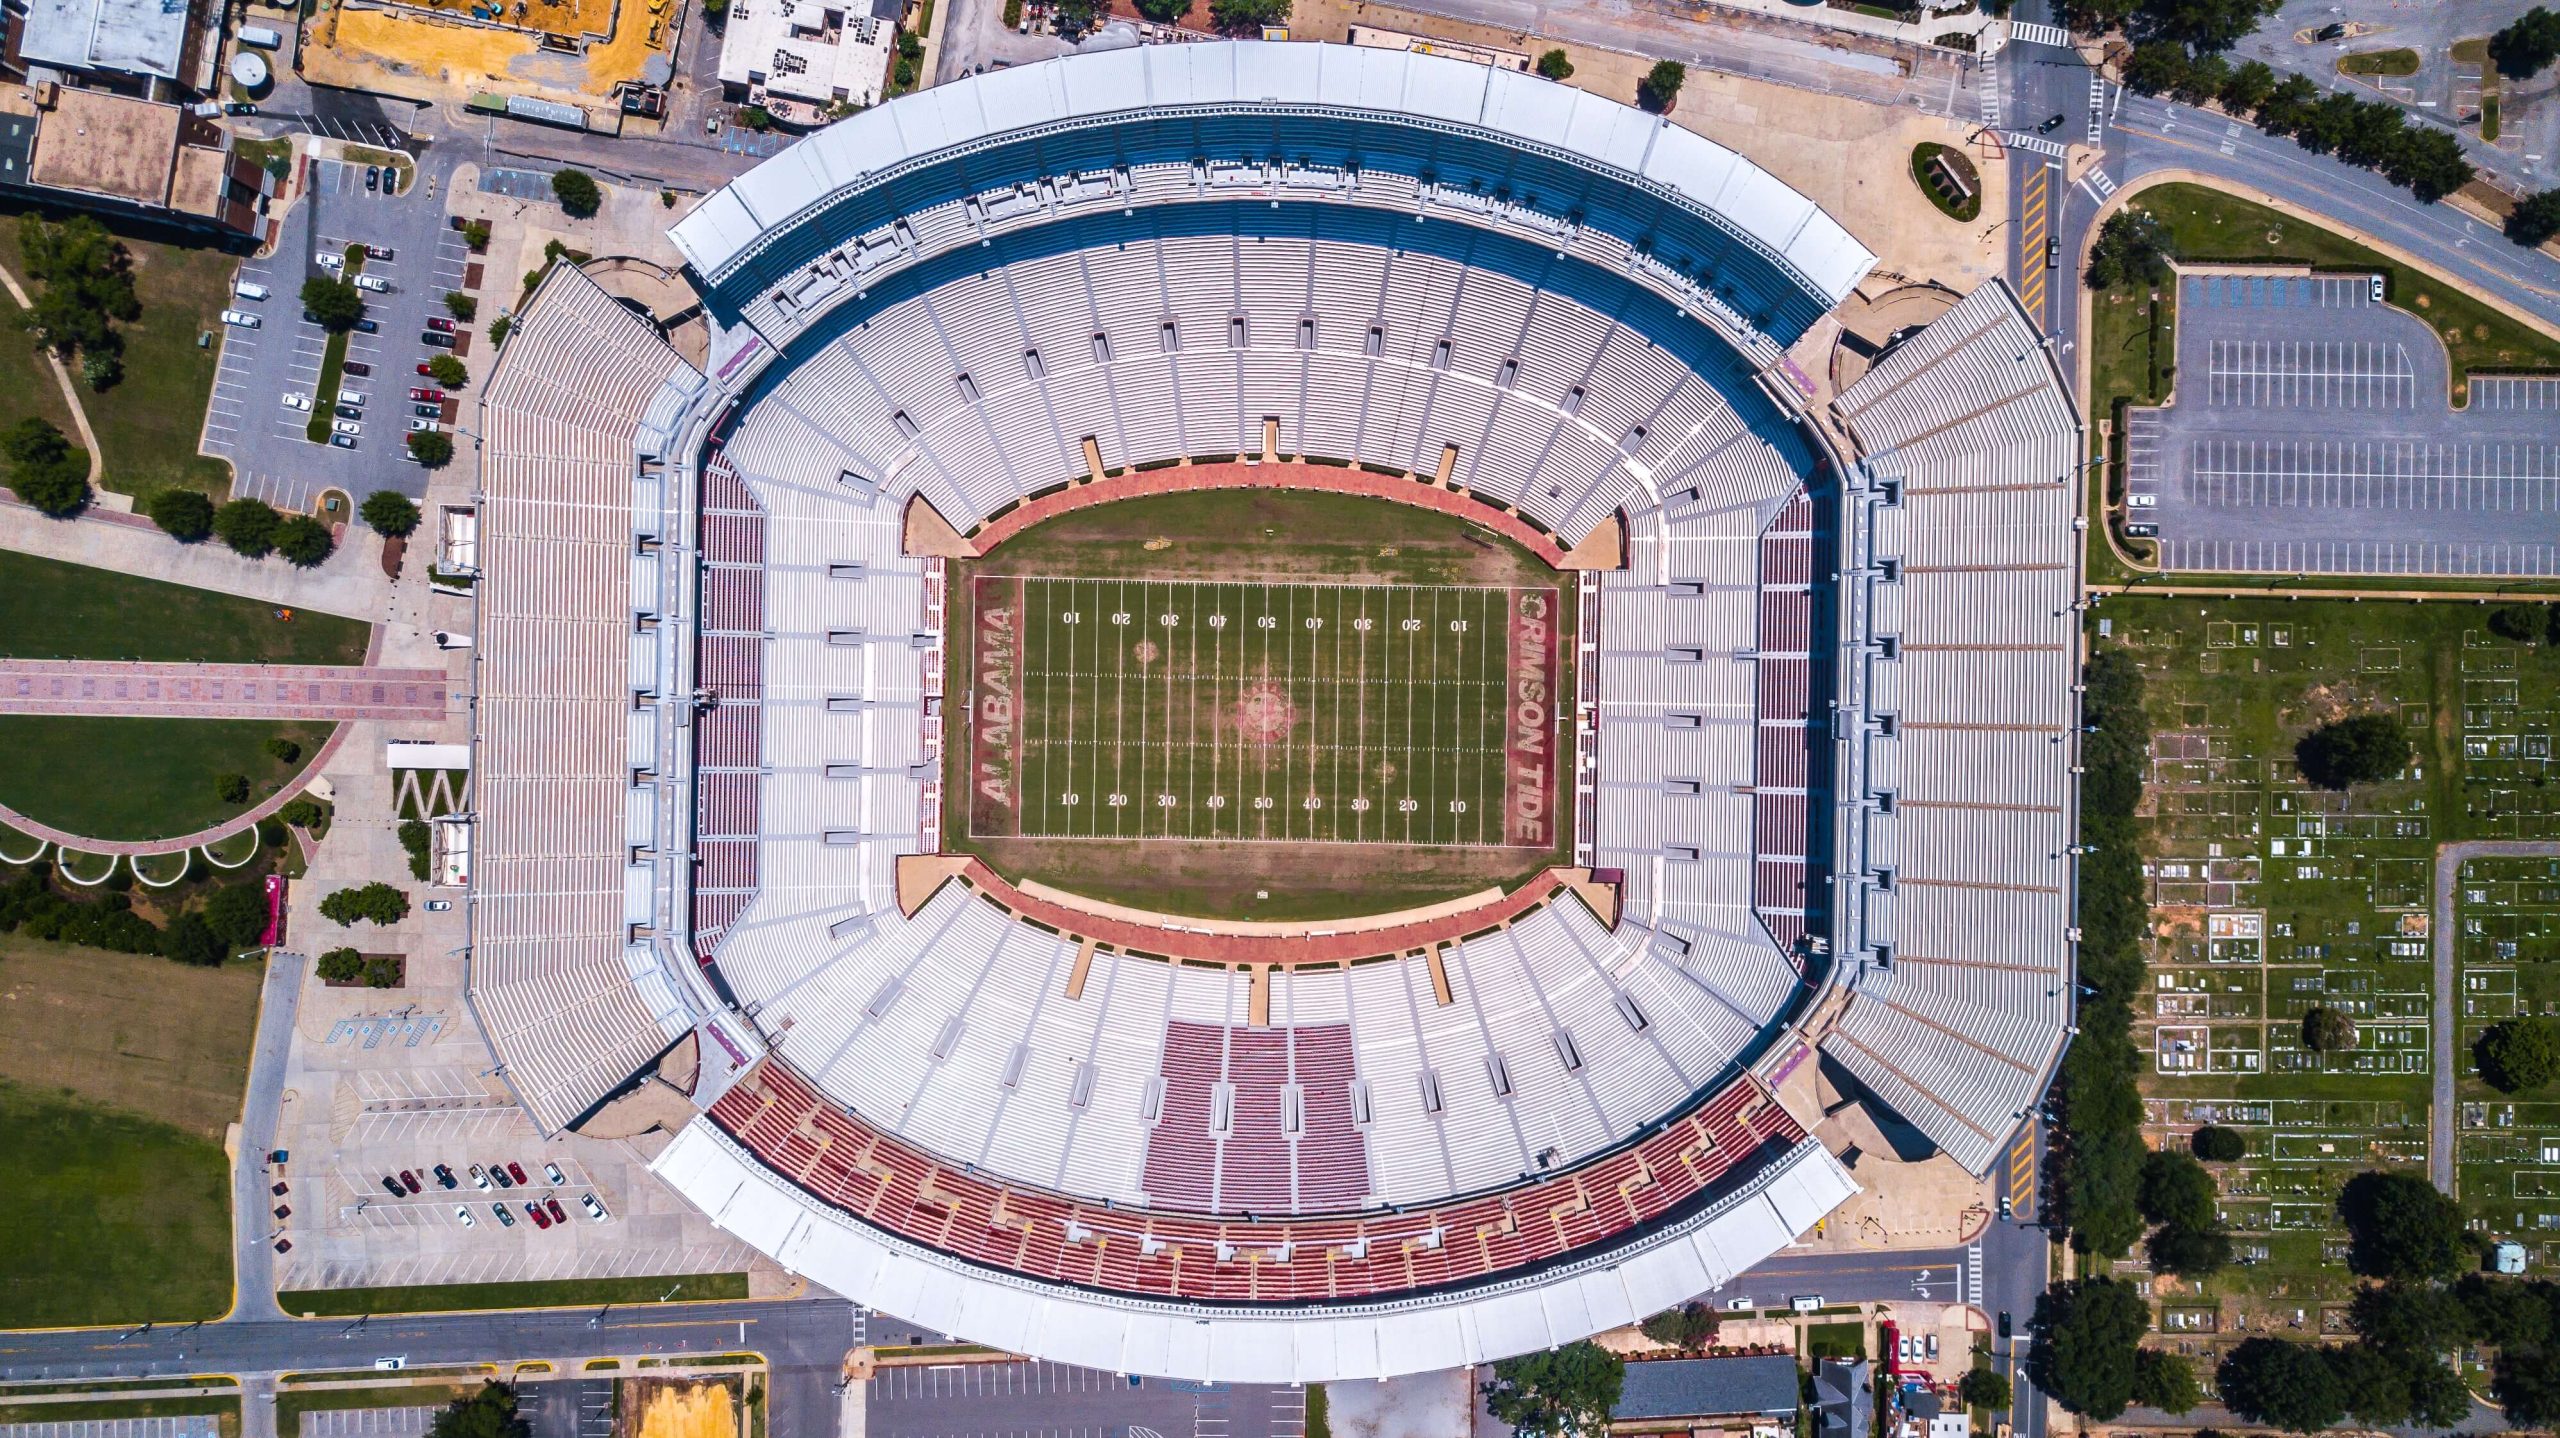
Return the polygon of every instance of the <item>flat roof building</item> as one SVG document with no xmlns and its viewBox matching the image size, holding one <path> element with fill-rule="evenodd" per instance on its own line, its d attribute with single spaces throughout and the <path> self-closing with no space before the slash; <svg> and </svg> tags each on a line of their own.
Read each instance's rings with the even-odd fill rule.
<svg viewBox="0 0 2560 1438">
<path fill-rule="evenodd" d="M 74 72 L 95 72 L 175 82 L 188 70 L 193 11 L 191 0 L 29 0 L 17 48 L 20 63 Z"/>
<path fill-rule="evenodd" d="M 1852 1360 L 1832 1359 L 1819 1363 L 1815 1370 L 1816 1438 L 1869 1438 L 1875 1426 L 1874 1393 L 1870 1367 L 1864 1358 Z"/>
<path fill-rule="evenodd" d="M 35 189 L 84 202 L 91 208 L 138 212 L 160 219 L 247 235 L 259 227 L 261 202 L 273 189 L 265 169 L 233 152 L 229 133 L 178 106 L 48 83 L 32 87 L 0 86 L 0 186 Z"/>
<path fill-rule="evenodd" d="M 840 102 L 869 106 L 884 97 L 903 0 L 735 0 L 730 9 L 722 43 L 719 77 L 725 89 L 772 108 L 772 100 L 799 101 L 819 109 Z"/>
<path fill-rule="evenodd" d="M 1782 1354 L 1636 1361 L 1626 1365 L 1620 1399 L 1612 1411 L 1612 1425 L 1646 1425 L 1719 1419 L 1791 1420 L 1799 1407 L 1798 1371 L 1793 1357 Z"/>
</svg>

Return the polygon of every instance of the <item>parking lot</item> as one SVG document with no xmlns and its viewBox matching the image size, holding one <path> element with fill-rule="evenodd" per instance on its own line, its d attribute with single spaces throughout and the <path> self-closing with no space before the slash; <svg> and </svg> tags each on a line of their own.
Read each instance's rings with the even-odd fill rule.
<svg viewBox="0 0 2560 1438">
<path fill-rule="evenodd" d="M 1234 1385 L 1142 1379 L 1047 1362 L 1013 1362 L 890 1367 L 877 1371 L 867 1384 L 865 1429 L 870 1438 L 1167 1438 L 1304 1438 L 1304 1390 L 1285 1386 Z M 893 1342 L 897 1320 L 874 1314 L 870 1325 L 874 1342 Z"/>
<path fill-rule="evenodd" d="M 259 497 L 289 511 L 307 510 L 321 489 L 337 487 L 356 499 L 383 487 L 422 497 L 427 476 L 406 457 L 410 388 L 428 383 L 415 374 L 416 363 L 435 352 L 417 339 L 429 316 L 445 316 L 444 293 L 462 287 L 467 253 L 461 239 L 445 226 L 443 201 L 420 182 L 394 197 L 367 188 L 364 165 L 314 160 L 310 193 L 292 208 L 273 255 L 244 262 L 239 279 L 267 287 L 268 300 L 235 300 L 237 307 L 260 317 L 259 327 L 229 329 L 206 421 L 205 449 L 234 463 L 236 494 Z M 372 367 L 370 376 L 352 376 L 341 386 L 366 397 L 354 449 L 314 444 L 305 435 L 311 411 L 286 406 L 285 395 L 306 396 L 317 406 L 332 398 L 314 395 L 327 337 L 321 326 L 302 321 L 299 291 L 305 279 L 324 272 L 316 257 L 340 252 L 351 243 L 388 249 L 391 257 L 368 260 L 366 271 L 392 287 L 365 296 L 376 332 L 349 335 L 348 359 Z"/>
<path fill-rule="evenodd" d="M 2559 381 L 2478 379 L 2468 409 L 2452 410 L 2444 349 L 2420 318 L 2375 301 L 2368 277 L 2192 274 L 2180 278 L 2178 383 L 2172 404 L 2129 414 L 2126 470 L 2129 534 L 2155 527 L 2164 569 L 2218 572 L 2547 576 L 2560 573 Z"/>
</svg>

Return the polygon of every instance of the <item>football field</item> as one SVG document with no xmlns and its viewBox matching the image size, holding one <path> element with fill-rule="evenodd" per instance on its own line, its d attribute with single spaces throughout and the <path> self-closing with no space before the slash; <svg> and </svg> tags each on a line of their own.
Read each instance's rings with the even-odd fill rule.
<svg viewBox="0 0 2560 1438">
<path fill-rule="evenodd" d="M 973 578 L 969 686 L 970 833 L 975 837 L 1201 840 L 1548 848 L 1555 843 L 1560 646 L 1556 589 L 1394 584 L 1273 584 L 984 575 Z"/>
</svg>

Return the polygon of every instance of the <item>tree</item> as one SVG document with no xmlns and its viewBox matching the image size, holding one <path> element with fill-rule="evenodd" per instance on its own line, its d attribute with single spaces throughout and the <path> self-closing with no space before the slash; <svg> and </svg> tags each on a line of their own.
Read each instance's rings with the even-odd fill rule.
<svg viewBox="0 0 2560 1438">
<path fill-rule="evenodd" d="M 387 884 L 377 881 L 359 887 L 336 890 L 323 898 L 320 905 L 321 914 L 335 924 L 350 926 L 361 919 L 380 926 L 387 926 L 398 922 L 408 914 L 409 904 L 405 893 Z"/>
<path fill-rule="evenodd" d="M 214 517 L 214 532 L 229 548 L 247 558 L 260 558 L 272 551 L 283 518 L 271 505 L 254 498 L 239 498 L 227 502 L 218 509 Z"/>
<path fill-rule="evenodd" d="M 1997 1370 L 1988 1366 L 1977 1366 L 1968 1370 L 1960 1380 L 1959 1393 L 1965 1405 L 1997 1412 L 2008 1409 L 2013 1401 L 2012 1385 L 2009 1379 Z"/>
<path fill-rule="evenodd" d="M 448 353 L 439 353 L 427 361 L 430 375 L 438 385 L 448 390 L 462 388 L 468 383 L 468 371 L 463 361 Z"/>
<path fill-rule="evenodd" d="M 2348 1315 L 2350 1325 L 2369 1347 L 2397 1359 L 2421 1359 L 2443 1350 L 2472 1332 L 2472 1318 L 2466 1304 L 2453 1292 L 2427 1283 L 2389 1283 L 2362 1287 L 2354 1295 Z M 2355 1409 L 2368 1418 L 2376 1416 L 2364 1408 Z"/>
<path fill-rule="evenodd" d="M 2271 67 L 2261 61 L 2250 60 L 2233 69 L 2223 83 L 2218 99 L 2226 109 L 2237 115 L 2247 116 L 2258 110 L 2275 90 L 2278 81 Z"/>
<path fill-rule="evenodd" d="M 275 535 L 275 546 L 278 553 L 296 567 L 309 568 L 324 562 L 334 549 L 334 536 L 328 526 L 308 515 L 296 515 L 282 520 Z"/>
<path fill-rule="evenodd" d="M 387 955 L 374 955 L 365 960 L 362 975 L 364 985 L 374 988 L 389 988 L 397 986 L 401 977 L 401 964 L 397 956 Z"/>
<path fill-rule="evenodd" d="M 2125 285 L 2158 285 L 2168 280 L 2170 256 L 2165 228 L 2156 217 L 2137 210 L 2125 210 L 2107 218 L 2091 250 L 2085 278 L 2089 288 L 2103 290 Z"/>
<path fill-rule="evenodd" d="M 2406 1366 L 2390 1355 L 2368 1345 L 2353 1344 L 2318 1351 L 2331 1370 L 2346 1408 L 2367 1425 L 2391 1425 L 2405 1421 L 2409 1408 L 2409 1386 Z"/>
<path fill-rule="evenodd" d="M 346 279 L 323 275 L 315 275 L 305 280 L 300 291 L 301 304 L 330 333 L 342 333 L 352 330 L 364 317 L 366 308 L 362 291 Z"/>
<path fill-rule="evenodd" d="M 475 252 L 484 252 L 490 242 L 492 230 L 488 220 L 475 218 L 467 222 L 463 227 L 463 233 L 468 247 Z"/>
<path fill-rule="evenodd" d="M 2153 42 L 2137 46 L 2128 56 L 2124 64 L 2124 82 L 2127 87 L 2149 94 L 2166 95 L 2177 91 L 2188 82 L 2193 63 L 2186 48 L 2174 42 Z"/>
<path fill-rule="evenodd" d="M 2191 1148 L 2198 1158 L 2210 1162 L 2232 1162 L 2244 1157 L 2247 1148 L 2244 1136 L 2236 1130 L 2216 1125 L 2204 1125 L 2195 1130 L 2190 1137 Z"/>
<path fill-rule="evenodd" d="M 2206 53 L 2230 50 L 2254 31 L 2262 18 L 2278 9 L 2281 0 L 2143 0 L 2132 27 L 2141 39 L 2173 41 Z"/>
<path fill-rule="evenodd" d="M 2553 1312 L 2544 1285 L 2472 1272 L 2459 1279 L 2451 1291 L 2466 1313 L 2465 1336 L 2469 1338 L 2494 1338 L 2502 1348 L 2536 1348 L 2547 1342 L 2552 1331 Z"/>
<path fill-rule="evenodd" d="M 2551 1362 L 2543 1348 L 2506 1345 L 2500 1349 L 2492 1383 L 2492 1393 L 2511 1421 L 2524 1427 L 2543 1428 L 2560 1421 L 2560 1363 Z"/>
<path fill-rule="evenodd" d="M 316 962 L 316 974 L 324 981 L 343 984 L 353 982 L 362 975 L 364 964 L 363 956 L 353 947 L 338 947 L 323 953 Z"/>
<path fill-rule="evenodd" d="M 482 1388 L 447 1405 L 432 1418 L 425 1438 L 530 1438 L 532 1427 L 518 1412 L 518 1397 L 514 1387 L 486 1380 Z"/>
<path fill-rule="evenodd" d="M 2297 742 L 2295 753 L 2298 769 L 2305 780 L 2323 789 L 2342 791 L 2354 784 L 2380 782 L 2401 773 L 2409 764 L 2413 750 L 2405 729 L 2394 714 L 2368 712 L 2331 721 L 2308 732 Z"/>
<path fill-rule="evenodd" d="M 2348 1411 L 2344 1391 L 2335 1370 L 2318 1349 L 2304 1344 L 2264 1337 L 2245 1340 L 2223 1359 L 2216 1377 L 2223 1404 L 2238 1416 L 2296 1432 L 2311 1432 L 2334 1424 Z"/>
<path fill-rule="evenodd" d="M 553 175 L 553 192 L 564 211 L 572 218 L 586 218 L 594 215 L 600 207 L 602 198 L 600 189 L 594 179 L 581 170 L 563 169 Z"/>
<path fill-rule="evenodd" d="M 212 533 L 214 507 L 209 497 L 201 491 L 167 486 L 152 492 L 143 502 L 144 511 L 164 532 L 183 543 L 198 543 Z"/>
<path fill-rule="evenodd" d="M 486 329 L 492 349 L 501 347 L 512 330 L 513 326 L 512 316 L 501 315 Z"/>
<path fill-rule="evenodd" d="M 2150 1322 L 2149 1304 L 2131 1285 L 2102 1275 L 2058 1282 L 2039 1296 L 2031 1324 L 2033 1339 L 2028 1362 L 2033 1382 L 2069 1410 L 2097 1422 L 2111 1421 L 2131 1403 L 2134 1391 L 2137 1347 Z"/>
<path fill-rule="evenodd" d="M 2542 1016 L 2525 1015 L 2503 1021 L 2484 1032 L 2474 1047 L 2475 1062 L 2481 1077 L 2493 1087 L 2510 1094 L 2538 1088 L 2560 1073 L 2560 1026 Z"/>
<path fill-rule="evenodd" d="M 1211 0 L 1211 23 L 1220 31 L 1231 34 L 1256 32 L 1265 27 L 1287 25 L 1292 15 L 1292 0 Z"/>
<path fill-rule="evenodd" d="M 412 456 L 421 464 L 429 468 L 437 468 L 449 463 L 453 456 L 454 450 L 451 436 L 441 431 L 417 431 L 407 435 L 407 446 Z"/>
<path fill-rule="evenodd" d="M 373 492 L 364 501 L 359 512 L 367 526 L 388 538 L 406 537 L 418 527 L 421 516 L 417 505 L 398 491 L 385 489 Z"/>
<path fill-rule="evenodd" d="M 1536 63 L 1537 73 L 1550 80 L 1560 82 L 1570 78 L 1576 70 L 1564 48 L 1555 48 L 1542 53 Z"/>
<path fill-rule="evenodd" d="M 432 836 L 430 827 L 424 820 L 406 819 L 399 824 L 397 831 L 398 839 L 408 856 L 412 877 L 425 882 L 430 876 Z"/>
<path fill-rule="evenodd" d="M 2389 110 L 2397 127 L 2384 143 L 2380 154 L 2372 161 L 2393 183 L 2408 189 L 2422 202 L 2433 203 L 2469 184 L 2477 172 L 2464 155 L 2459 140 L 2449 132 L 2428 127 L 2407 128 L 2395 106 L 2376 106 L 2368 108 Z"/>
<path fill-rule="evenodd" d="M 1686 66 L 1670 59 L 1656 62 L 1638 84 L 1637 104 L 1646 111 L 1657 114 L 1666 114 L 1673 108 L 1686 79 Z"/>
<path fill-rule="evenodd" d="M 2138 1350 L 2136 1356 L 2133 1396 L 2136 1403 L 2174 1415 L 2186 1413 L 2198 1405 L 2203 1396 L 2192 1364 L 2182 1356 L 2148 1348 Z"/>
<path fill-rule="evenodd" d="M 245 775 L 237 773 L 224 773 L 215 778 L 215 791 L 218 799 L 227 804 L 241 804 L 248 800 L 251 790 L 250 782 Z"/>
<path fill-rule="evenodd" d="M 279 807 L 277 817 L 294 828 L 311 829 L 321 822 L 326 812 L 321 804 L 306 796 L 298 796 Z"/>
<path fill-rule="evenodd" d="M 2560 234 L 2560 188 L 2539 192 L 2518 202 L 2505 222 L 2504 233 L 2515 243 L 2529 247 L 2541 245 Z"/>
<path fill-rule="evenodd" d="M 118 353 L 121 341 L 113 323 L 134 321 L 141 316 L 129 252 L 92 217 L 78 215 L 56 226 L 33 212 L 26 212 L 20 220 L 20 242 L 27 274 L 41 285 L 21 322 L 60 357 Z"/>
<path fill-rule="evenodd" d="M 1641 1330 L 1649 1339 L 1688 1351 L 1701 1350 L 1713 1343 L 1721 1326 L 1714 1310 L 1704 1303 L 1693 1301 L 1644 1319 Z"/>
<path fill-rule="evenodd" d="M 2215 1177 L 2191 1155 L 2173 1150 L 2150 1152 L 2144 1163 L 2138 1200 L 2143 1215 L 2153 1222 L 2201 1230 L 2216 1224 L 2219 1192 Z"/>
<path fill-rule="evenodd" d="M 269 903 L 261 885 L 252 881 L 217 888 L 204 902 L 203 915 L 215 934 L 236 950 L 255 944 L 264 936 L 270 919 Z"/>
<path fill-rule="evenodd" d="M 20 500 L 50 516 L 60 518 L 77 514 L 90 500 L 87 453 L 70 445 L 58 427 L 39 417 L 27 416 L 0 430 L 0 455 L 8 459 L 10 486 Z"/>
<path fill-rule="evenodd" d="M 2170 1223 L 2155 1231 L 2147 1244 L 2150 1263 L 2154 1271 L 2198 1278 L 2208 1276 L 2231 1264 L 2232 1248 L 2228 1235 L 2217 1227 L 2192 1228 Z"/>
<path fill-rule="evenodd" d="M 300 758 L 302 751 L 300 744 L 294 740 L 280 736 L 269 738 L 264 747 L 267 753 L 281 763 L 292 764 Z"/>
<path fill-rule="evenodd" d="M 2470 1413 L 2473 1397 L 2461 1376 L 2447 1365 L 2432 1357 L 2410 1363 L 2406 1369 L 2411 1419 L 2421 1426 L 2442 1429 L 2450 1428 L 2462 1422 Z"/>
<path fill-rule="evenodd" d="M 450 314 L 458 321 L 469 322 L 476 317 L 477 300 L 469 294 L 461 291 L 448 291 L 444 297 L 444 304 Z"/>
<path fill-rule="evenodd" d="M 161 950 L 164 955 L 177 962 L 200 967 L 216 967 L 227 961 L 231 950 L 214 932 L 201 913 L 189 909 L 171 919 L 162 935 Z"/>
<path fill-rule="evenodd" d="M 1190 0 L 1137 0 L 1137 8 L 1143 17 L 1157 24 L 1175 24 L 1189 12 Z"/>
<path fill-rule="evenodd" d="M 2337 1206 L 2350 1238 L 2349 1265 L 2355 1272 L 2374 1277 L 2409 1280 L 2448 1279 L 2463 1267 L 2468 1251 L 2459 1206 L 2417 1173 L 2369 1171 L 2350 1179 L 2341 1190 Z"/>
<path fill-rule="evenodd" d="M 2338 1008 L 2316 1004 L 2305 1012 L 2301 1027 L 2301 1041 L 2306 1048 L 2321 1053 L 2344 1052 L 2356 1048 L 2357 1031 L 2351 1016 Z"/>
<path fill-rule="evenodd" d="M 2497 636 L 2519 642 L 2530 643 L 2542 637 L 2545 627 L 2543 614 L 2537 606 L 2510 603 L 2491 610 L 2486 621 L 2488 629 Z"/>
<path fill-rule="evenodd" d="M 1555 1349 L 1498 1361 L 1483 1389 L 1488 1413 L 1530 1438 L 1552 1438 L 1566 1434 L 1604 1434 L 1623 1385 L 1623 1360 L 1585 1339 Z"/>
<path fill-rule="evenodd" d="M 2500 74 L 2511 79 L 2528 79 L 2560 57 L 2560 13 L 2538 5 L 2489 38 L 2488 51 Z"/>
</svg>

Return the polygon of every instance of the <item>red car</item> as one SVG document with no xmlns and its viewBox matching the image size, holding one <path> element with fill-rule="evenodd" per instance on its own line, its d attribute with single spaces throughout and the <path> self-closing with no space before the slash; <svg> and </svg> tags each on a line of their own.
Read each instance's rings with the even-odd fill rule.
<svg viewBox="0 0 2560 1438">
<path fill-rule="evenodd" d="M 429 329 L 442 333 L 453 334 L 455 327 L 453 321 L 441 316 L 430 316 L 425 320 Z"/>
<path fill-rule="evenodd" d="M 526 1174 L 520 1165 L 510 1161 L 506 1166 L 510 1175 L 516 1184 L 524 1184 L 528 1182 Z"/>
<path fill-rule="evenodd" d="M 415 372 L 420 375 L 432 375 L 433 371 L 429 362 L 420 361 L 415 367 Z"/>
<path fill-rule="evenodd" d="M 565 1213 L 555 1197 L 546 1197 L 545 1206 L 553 1222 L 566 1223 Z"/>
<path fill-rule="evenodd" d="M 421 1192 L 421 1183 L 413 1171 L 400 1171 L 399 1177 L 402 1184 L 411 1195 Z"/>
<path fill-rule="evenodd" d="M 441 400 L 443 395 L 441 390 L 423 387 L 412 387 L 408 392 L 409 398 L 414 401 L 421 401 L 432 402 Z"/>
<path fill-rule="evenodd" d="M 546 1229 L 551 1226 L 552 1221 L 544 1211 L 541 1205 L 528 1200 L 524 1205 L 524 1210 L 539 1229 Z"/>
</svg>

